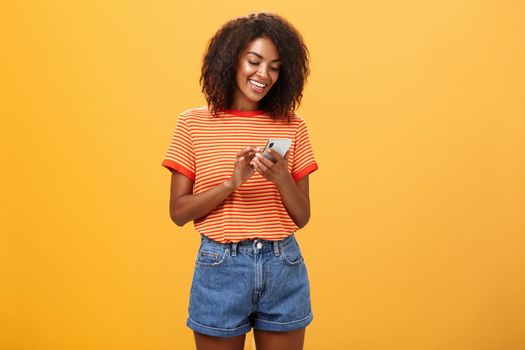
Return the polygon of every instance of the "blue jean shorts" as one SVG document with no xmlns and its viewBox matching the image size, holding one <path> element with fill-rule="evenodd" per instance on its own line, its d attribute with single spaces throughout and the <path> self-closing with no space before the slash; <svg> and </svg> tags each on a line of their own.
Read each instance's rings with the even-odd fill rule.
<svg viewBox="0 0 525 350">
<path fill-rule="evenodd" d="M 312 322 L 313 316 L 311 308 L 309 279 L 304 259 L 294 233 L 284 239 L 277 241 L 258 239 L 245 240 L 235 243 L 222 243 L 212 240 L 201 234 L 201 241 L 196 259 L 190 294 L 187 325 L 190 329 L 210 336 L 229 337 L 241 335 L 250 331 L 251 327 L 258 330 L 285 332 L 303 328 Z"/>
</svg>

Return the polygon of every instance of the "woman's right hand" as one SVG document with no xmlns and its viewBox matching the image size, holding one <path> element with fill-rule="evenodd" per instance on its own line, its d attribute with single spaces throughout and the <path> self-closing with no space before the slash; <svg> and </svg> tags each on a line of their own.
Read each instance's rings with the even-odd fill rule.
<svg viewBox="0 0 525 350">
<path fill-rule="evenodd" d="M 259 147 L 253 147 L 249 146 L 249 147 L 244 148 L 237 153 L 235 162 L 234 167 L 233 173 L 229 181 L 230 181 L 234 189 L 237 189 L 253 175 L 255 171 L 250 163 L 254 157 L 256 152 L 259 151 Z"/>
</svg>

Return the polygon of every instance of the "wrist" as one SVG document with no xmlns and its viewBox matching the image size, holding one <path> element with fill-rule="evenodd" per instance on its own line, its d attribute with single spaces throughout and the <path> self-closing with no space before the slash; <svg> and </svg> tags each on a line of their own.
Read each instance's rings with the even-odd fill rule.
<svg viewBox="0 0 525 350">
<path fill-rule="evenodd" d="M 222 183 L 226 186 L 227 189 L 232 190 L 232 191 L 236 189 L 235 185 L 234 185 L 232 180 L 230 179 L 227 180 Z"/>
<path fill-rule="evenodd" d="M 286 187 L 291 184 L 295 184 L 295 182 L 291 174 L 291 173 L 288 172 L 287 177 L 286 175 L 284 179 L 280 184 L 279 183 L 277 187 L 280 188 Z"/>
</svg>

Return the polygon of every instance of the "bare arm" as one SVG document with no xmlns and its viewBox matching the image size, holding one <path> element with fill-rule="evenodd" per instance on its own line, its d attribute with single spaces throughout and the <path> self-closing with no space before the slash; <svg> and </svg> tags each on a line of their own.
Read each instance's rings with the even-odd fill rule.
<svg viewBox="0 0 525 350">
<path fill-rule="evenodd" d="M 278 186 L 279 191 L 284 205 L 289 215 L 299 228 L 304 227 L 308 222 L 310 218 L 309 182 L 308 175 L 305 176 L 296 182 L 293 179 L 291 175 L 290 175 L 287 180 Z"/>
<path fill-rule="evenodd" d="M 231 180 L 225 181 L 203 192 L 197 194 L 193 194 L 193 181 L 176 171 L 172 171 L 170 203 L 170 216 L 173 222 L 179 226 L 183 226 L 188 222 L 204 216 L 208 214 L 235 190 Z"/>
<path fill-rule="evenodd" d="M 231 178 L 207 190 L 193 195 L 193 181 L 173 169 L 172 172 L 170 198 L 170 216 L 173 222 L 179 226 L 183 226 L 188 222 L 199 218 L 205 216 L 221 203 L 234 191 L 253 175 L 254 171 L 249 164 L 255 153 L 255 147 L 246 147 L 237 153 L 232 176 Z"/>
</svg>

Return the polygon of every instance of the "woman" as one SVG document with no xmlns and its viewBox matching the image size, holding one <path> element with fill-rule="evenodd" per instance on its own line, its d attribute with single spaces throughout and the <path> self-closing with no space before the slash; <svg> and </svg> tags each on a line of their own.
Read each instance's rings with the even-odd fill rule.
<svg viewBox="0 0 525 350">
<path fill-rule="evenodd" d="M 307 270 L 294 232 L 307 224 L 310 214 L 308 174 L 317 169 L 304 119 L 293 112 L 300 103 L 304 84 L 309 73 L 308 52 L 300 34 L 283 17 L 268 13 L 253 13 L 229 21 L 210 39 L 204 58 L 200 82 L 208 104 L 197 108 L 191 108 L 181 113 L 162 165 L 172 171 L 170 206 L 171 219 L 180 227 L 192 220 L 201 240 L 196 260 L 190 295 L 187 324 L 194 332 L 197 349 L 243 349 L 246 334 L 253 327 L 257 350 L 302 349 L 306 327 L 313 319 Z M 275 151 L 271 152 L 275 162 L 260 154 L 268 139 L 289 138 L 292 142 L 284 157 Z"/>
</svg>

